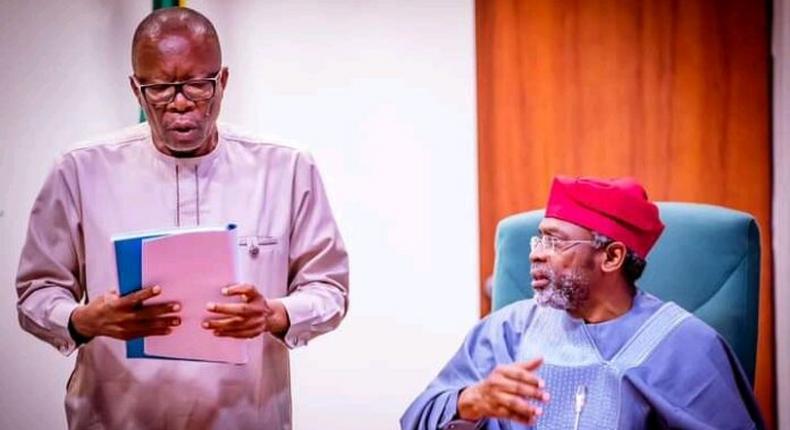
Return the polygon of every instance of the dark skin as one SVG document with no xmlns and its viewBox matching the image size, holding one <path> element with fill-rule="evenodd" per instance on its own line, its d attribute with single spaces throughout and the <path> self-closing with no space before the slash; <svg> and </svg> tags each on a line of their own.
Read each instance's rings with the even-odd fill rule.
<svg viewBox="0 0 790 430">
<path fill-rule="evenodd" d="M 603 249 L 596 249 L 590 246 L 576 245 L 558 252 L 552 252 L 539 248 L 530 254 L 530 260 L 533 265 L 546 264 L 558 271 L 570 270 L 574 268 L 582 270 L 590 280 L 590 296 L 579 308 L 569 311 L 573 317 L 583 319 L 589 323 L 600 323 L 617 317 L 630 310 L 633 299 L 633 290 L 622 274 L 622 270 L 628 248 L 621 242 L 615 240 Z M 574 224 L 554 218 L 546 218 L 540 222 L 539 231 L 544 235 L 549 235 L 565 240 L 590 240 L 594 237 L 589 230 Z"/>
<path fill-rule="evenodd" d="M 149 104 L 139 91 L 134 79 L 130 78 L 131 87 L 148 118 L 154 144 L 159 151 L 174 157 L 192 157 L 206 155 L 216 147 L 217 141 L 216 121 L 220 111 L 220 106 L 229 75 L 227 68 L 221 67 L 221 55 L 218 45 L 205 37 L 182 31 L 169 34 L 165 34 L 158 37 L 145 39 L 137 44 L 134 56 L 134 77 L 141 84 L 165 83 L 183 81 L 191 79 L 213 77 L 219 72 L 219 81 L 212 99 L 199 102 L 190 101 L 181 92 L 177 93 L 173 101 L 163 106 Z"/>
<path fill-rule="evenodd" d="M 131 87 L 148 117 L 154 145 L 162 153 L 175 157 L 194 157 L 208 154 L 216 147 L 218 138 L 216 124 L 224 90 L 228 80 L 228 70 L 221 66 L 221 54 L 216 40 L 181 29 L 145 39 L 135 45 L 133 54 L 134 78 L 130 78 Z M 161 292 L 160 286 L 150 286 L 121 298 L 114 291 L 104 294 L 75 309 L 70 318 L 77 332 L 87 338 L 105 336 L 125 340 L 141 337 L 167 335 L 182 322 L 177 313 L 181 306 L 177 303 L 150 304 Z M 222 294 L 236 300 L 231 303 L 207 303 L 206 308 L 214 316 L 205 320 L 202 327 L 218 336 L 240 338 L 252 338 L 267 332 L 280 337 L 284 336 L 290 325 L 284 305 L 278 300 L 267 300 L 252 284 L 237 284 L 222 288 Z M 219 71 L 219 81 L 212 99 L 199 102 L 190 101 L 179 91 L 170 103 L 160 106 L 150 105 L 139 91 L 135 79 L 141 84 L 178 82 L 197 78 L 214 77 Z"/>
<path fill-rule="evenodd" d="M 614 241 L 601 250 L 579 244 L 553 251 L 537 248 L 530 255 L 531 264 L 548 265 L 556 271 L 581 270 L 590 281 L 590 293 L 586 301 L 577 309 L 570 311 L 571 315 L 593 324 L 614 319 L 630 310 L 633 300 L 633 290 L 621 273 L 627 250 L 622 242 Z M 543 362 L 542 358 L 536 358 L 529 361 L 497 366 L 485 379 L 462 390 L 458 398 L 457 414 L 461 419 L 475 421 L 485 418 L 506 419 L 533 426 L 542 414 L 542 408 L 528 403 L 530 399 L 545 402 L 550 400 L 550 394 L 544 390 L 545 384 L 535 373 Z M 549 235 L 564 240 L 591 240 L 593 236 L 589 230 L 568 222 L 546 217 L 540 224 L 539 229 L 542 235 Z M 543 284 L 533 284 L 537 289 Z"/>
</svg>

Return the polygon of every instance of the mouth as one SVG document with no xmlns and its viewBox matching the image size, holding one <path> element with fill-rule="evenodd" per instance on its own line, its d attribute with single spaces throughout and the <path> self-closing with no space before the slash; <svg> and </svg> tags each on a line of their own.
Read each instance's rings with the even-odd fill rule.
<svg viewBox="0 0 790 430">
<path fill-rule="evenodd" d="M 537 290 L 541 290 L 547 287 L 550 283 L 550 278 L 542 271 L 536 270 L 531 272 L 532 281 L 531 284 L 532 288 Z"/>
<path fill-rule="evenodd" d="M 198 129 L 195 125 L 191 124 L 177 124 L 171 126 L 167 129 L 169 133 L 175 135 L 179 138 L 188 138 L 192 137 L 197 133 Z"/>
<path fill-rule="evenodd" d="M 533 279 L 531 283 L 532 288 L 535 290 L 542 290 L 546 288 L 549 284 L 550 282 L 547 278 L 544 278 L 540 279 Z"/>
</svg>

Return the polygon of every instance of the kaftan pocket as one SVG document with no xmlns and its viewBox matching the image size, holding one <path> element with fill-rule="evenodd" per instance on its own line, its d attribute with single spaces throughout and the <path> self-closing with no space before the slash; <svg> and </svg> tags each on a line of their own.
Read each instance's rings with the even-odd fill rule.
<svg viewBox="0 0 790 430">
<path fill-rule="evenodd" d="M 274 298 L 286 296 L 287 291 L 288 261 L 288 254 L 283 242 L 280 238 L 272 236 L 250 235 L 243 235 L 238 237 L 240 278 L 241 282 L 247 282 L 253 284 L 266 298 Z"/>
</svg>

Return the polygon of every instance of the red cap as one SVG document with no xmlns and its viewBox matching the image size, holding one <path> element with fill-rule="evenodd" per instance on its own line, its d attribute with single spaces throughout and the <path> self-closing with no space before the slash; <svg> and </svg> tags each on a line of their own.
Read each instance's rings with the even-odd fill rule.
<svg viewBox="0 0 790 430">
<path fill-rule="evenodd" d="M 657 206 L 648 200 L 647 194 L 643 187 L 633 178 L 607 179 L 557 176 L 553 181 L 545 216 L 566 221 L 600 233 L 614 240 L 621 241 L 631 250 L 644 259 L 665 228 L 659 217 Z"/>
</svg>

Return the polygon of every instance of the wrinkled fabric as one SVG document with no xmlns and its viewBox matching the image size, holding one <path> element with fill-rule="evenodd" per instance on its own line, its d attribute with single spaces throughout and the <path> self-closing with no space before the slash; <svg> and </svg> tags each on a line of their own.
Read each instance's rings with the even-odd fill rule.
<svg viewBox="0 0 790 430">
<path fill-rule="evenodd" d="M 282 299 L 292 325 L 282 340 L 266 334 L 249 341 L 250 363 L 241 365 L 149 359 L 126 359 L 125 342 L 100 336 L 79 347 L 75 368 L 69 382 L 65 404 L 70 429 L 126 429 L 149 428 L 186 429 L 287 429 L 291 427 L 291 403 L 288 349 L 306 344 L 311 338 L 334 329 L 344 317 L 348 304 L 348 260 L 343 241 L 333 218 L 317 168 L 308 154 L 290 148 L 260 142 L 220 127 L 218 147 L 205 156 L 187 159 L 168 157 L 155 149 L 146 123 L 92 145 L 66 153 L 56 162 L 33 206 L 16 282 L 19 322 L 24 329 L 68 355 L 78 348 L 68 331 L 69 316 L 79 302 L 118 289 L 111 235 L 173 227 L 238 225 L 241 281 L 254 283 L 265 297 Z"/>
<path fill-rule="evenodd" d="M 665 336 L 654 336 L 647 322 L 662 306 L 662 302 L 650 294 L 639 291 L 629 312 L 615 319 L 597 324 L 589 324 L 566 315 L 558 328 L 556 324 L 547 329 L 533 330 L 534 326 L 545 321 L 545 313 L 564 312 L 539 306 L 531 299 L 515 303 L 492 314 L 477 325 L 467 337 L 459 350 L 426 389 L 409 407 L 401 419 L 402 429 L 519 429 L 530 428 L 508 420 L 486 419 L 473 423 L 458 420 L 456 415 L 458 396 L 461 390 L 484 379 L 497 365 L 513 363 L 541 355 L 550 366 L 538 369 L 537 374 L 546 380 L 546 390 L 551 395 L 550 406 L 556 413 L 574 415 L 572 398 L 566 392 L 573 392 L 575 387 L 559 387 L 556 399 L 552 388 L 567 381 L 557 378 L 551 362 L 570 357 L 577 361 L 580 371 L 574 374 L 573 385 L 585 384 L 589 389 L 608 393 L 619 391 L 613 402 L 616 416 L 615 424 L 597 428 L 639 429 L 643 428 L 738 429 L 763 428 L 763 423 L 750 386 L 734 355 L 724 340 L 712 329 L 695 317 L 689 316 L 676 321 Z M 608 383 L 611 379 L 596 381 L 601 372 L 589 372 L 589 377 L 584 380 L 586 371 L 596 360 L 617 370 L 619 381 L 617 389 L 600 388 L 599 384 Z M 593 360 L 586 354 L 572 355 L 578 351 L 563 343 L 577 335 L 588 338 L 598 358 Z M 630 348 L 629 344 L 648 341 L 654 343 L 650 348 Z M 535 428 L 543 428 L 540 417 Z M 537 354 L 536 344 L 540 346 L 541 354 Z M 595 407 L 593 401 L 584 407 Z"/>
</svg>

